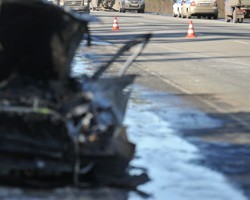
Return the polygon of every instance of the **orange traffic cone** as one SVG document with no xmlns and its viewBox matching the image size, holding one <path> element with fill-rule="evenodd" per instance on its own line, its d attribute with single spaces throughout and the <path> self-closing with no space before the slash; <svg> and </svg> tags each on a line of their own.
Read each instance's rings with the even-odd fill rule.
<svg viewBox="0 0 250 200">
<path fill-rule="evenodd" d="M 186 38 L 195 38 L 196 36 L 194 30 L 192 21 L 189 22 L 189 27 Z"/>
<path fill-rule="evenodd" d="M 114 21 L 112 30 L 116 31 L 120 30 L 118 24 L 117 17 L 114 17 Z"/>
</svg>

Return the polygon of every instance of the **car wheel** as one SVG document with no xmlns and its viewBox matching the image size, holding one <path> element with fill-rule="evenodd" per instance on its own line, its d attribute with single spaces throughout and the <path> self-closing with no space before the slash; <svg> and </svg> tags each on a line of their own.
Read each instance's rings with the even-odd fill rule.
<svg viewBox="0 0 250 200">
<path fill-rule="evenodd" d="M 172 14 L 173 12 L 172 16 L 175 17 L 176 17 L 176 15 L 173 9 Z"/>
<path fill-rule="evenodd" d="M 214 15 L 213 18 L 215 20 L 219 19 L 218 18 L 218 15 Z"/>
<path fill-rule="evenodd" d="M 178 9 L 178 13 L 177 15 L 180 19 L 181 16 L 181 14 Z"/>
<path fill-rule="evenodd" d="M 124 7 L 123 9 L 120 3 L 119 6 L 119 12 L 124 13 L 125 12 Z"/>
<path fill-rule="evenodd" d="M 185 16 L 183 12 L 181 14 L 181 18 L 185 18 Z"/>
<path fill-rule="evenodd" d="M 234 9 L 233 14 L 233 23 L 237 23 L 238 21 L 237 14 L 236 13 L 236 9 Z"/>
<path fill-rule="evenodd" d="M 142 9 L 141 8 L 140 13 L 145 13 L 145 11 L 146 10 Z"/>
<path fill-rule="evenodd" d="M 230 22 L 230 18 L 227 16 L 225 16 L 225 22 Z"/>
</svg>

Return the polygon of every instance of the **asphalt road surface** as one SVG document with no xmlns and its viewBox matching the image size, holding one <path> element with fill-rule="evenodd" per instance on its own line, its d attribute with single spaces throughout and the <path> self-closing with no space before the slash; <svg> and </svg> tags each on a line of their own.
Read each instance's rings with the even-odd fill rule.
<svg viewBox="0 0 250 200">
<path fill-rule="evenodd" d="M 165 110 L 168 115 L 163 118 L 173 126 L 182 137 L 196 145 L 206 155 L 202 163 L 226 175 L 232 182 L 237 184 L 243 189 L 246 196 L 250 198 L 250 156 L 250 123 L 250 83 L 249 79 L 250 71 L 250 24 L 246 22 L 242 24 L 227 23 L 222 20 L 216 20 L 192 19 L 196 38 L 185 38 L 189 27 L 190 20 L 157 15 L 132 13 L 100 12 L 91 12 L 91 15 L 96 16 L 102 21 L 91 25 L 92 36 L 101 43 L 105 44 L 93 48 L 95 52 L 100 52 L 99 57 L 93 59 L 99 64 L 111 57 L 114 52 L 128 41 L 138 35 L 146 33 L 152 33 L 153 37 L 141 56 L 133 64 L 127 73 L 135 73 L 140 75 L 136 83 L 154 92 L 163 92 L 167 94 L 160 100 L 166 102 L 158 112 Z M 203 123 L 206 123 L 206 127 L 200 127 L 195 113 L 189 110 L 197 109 L 212 118 L 220 121 L 222 125 L 218 126 L 208 126 L 213 122 L 203 119 Z M 128 55 L 123 55 L 110 71 L 117 71 Z M 116 15 L 120 31 L 112 31 L 113 22 Z M 188 111 L 179 115 L 168 111 L 172 108 Z M 191 122 L 182 123 L 187 118 L 192 118 Z M 181 99 L 182 103 L 175 99 Z M 156 94 L 152 93 L 151 97 Z"/>
<path fill-rule="evenodd" d="M 146 14 L 105 12 L 95 12 L 91 14 L 99 17 L 104 23 L 93 27 L 93 34 L 102 38 L 118 46 L 137 35 L 150 32 L 153 33 L 153 37 L 143 54 L 136 63 L 140 64 L 140 67 L 152 74 L 162 79 L 167 83 L 183 93 L 203 96 L 202 99 L 212 107 L 220 112 L 232 114 L 242 112 L 246 113 L 250 111 L 250 95 L 249 90 L 250 84 L 249 80 L 250 66 L 250 54 L 249 50 L 250 40 L 250 24 L 239 24 L 227 23 L 221 21 L 192 19 L 196 36 L 195 40 L 185 38 L 190 20 L 186 19 L 178 19 L 170 17 Z M 120 31 L 112 31 L 113 17 L 117 15 Z"/>
</svg>

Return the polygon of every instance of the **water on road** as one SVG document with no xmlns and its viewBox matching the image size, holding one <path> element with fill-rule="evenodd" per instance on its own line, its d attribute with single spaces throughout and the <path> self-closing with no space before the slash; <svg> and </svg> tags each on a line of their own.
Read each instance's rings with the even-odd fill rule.
<svg viewBox="0 0 250 200">
<path fill-rule="evenodd" d="M 178 116 L 185 115 L 186 110 L 171 107 L 168 103 L 167 98 L 168 94 L 159 93 L 146 90 L 141 87 L 136 87 L 135 93 L 130 101 L 125 122 L 127 125 L 130 139 L 136 143 L 137 147 L 137 152 L 136 157 L 131 164 L 147 168 L 150 177 L 152 181 L 139 187 L 142 191 L 152 194 L 152 199 L 163 200 L 163 199 L 184 200 L 236 200 L 245 200 L 243 193 L 234 186 L 221 174 L 206 167 L 196 164 L 196 161 L 203 158 L 202 154 L 195 146 L 181 138 L 178 134 L 178 127 L 176 123 Z M 194 119 L 189 115 L 184 119 L 178 119 L 179 122 L 185 122 L 185 124 L 191 126 L 195 120 L 197 127 L 218 126 L 222 123 L 212 119 L 197 110 L 193 110 Z M 130 200 L 141 199 L 136 194 L 130 194 Z M 173 117 L 173 127 L 170 115 L 170 113 Z M 164 120 L 165 117 L 169 121 Z M 166 116 L 164 117 L 164 111 Z"/>
</svg>

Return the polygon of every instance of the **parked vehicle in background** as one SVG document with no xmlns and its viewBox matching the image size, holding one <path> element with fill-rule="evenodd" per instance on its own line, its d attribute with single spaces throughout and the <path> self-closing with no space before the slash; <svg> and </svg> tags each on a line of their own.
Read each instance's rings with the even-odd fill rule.
<svg viewBox="0 0 250 200">
<path fill-rule="evenodd" d="M 217 1 L 215 0 L 186 0 L 182 7 L 181 17 L 183 18 L 188 17 L 186 18 L 191 18 L 192 16 L 196 16 L 199 18 L 203 16 L 204 17 L 208 17 L 206 18 L 211 19 L 213 16 L 213 19 L 217 19 L 218 17 L 218 10 Z"/>
<path fill-rule="evenodd" d="M 183 2 L 183 0 L 177 0 L 173 5 L 173 17 L 181 17 L 181 10 Z"/>
<path fill-rule="evenodd" d="M 113 9 L 118 10 L 120 12 L 132 11 L 133 10 L 137 11 L 139 13 L 144 13 L 145 11 L 145 1 L 143 0 L 116 0 L 114 4 Z"/>
<path fill-rule="evenodd" d="M 90 5 L 92 10 L 99 10 L 108 9 L 112 9 L 112 7 L 114 4 L 115 0 L 91 0 L 91 1 Z"/>
<path fill-rule="evenodd" d="M 57 0 L 42 0 L 45 2 L 51 3 L 57 5 Z"/>
<path fill-rule="evenodd" d="M 90 5 L 89 5 L 91 1 L 92 0 L 47 0 L 47 2 L 52 3 L 59 6 L 66 6 L 70 8 L 74 11 L 81 12 L 89 13 L 90 11 Z"/>
<path fill-rule="evenodd" d="M 244 18 L 249 18 L 250 16 L 250 0 L 226 0 L 225 3 L 225 20 L 226 22 L 230 22 L 231 18 L 234 23 L 242 23 Z"/>
</svg>

